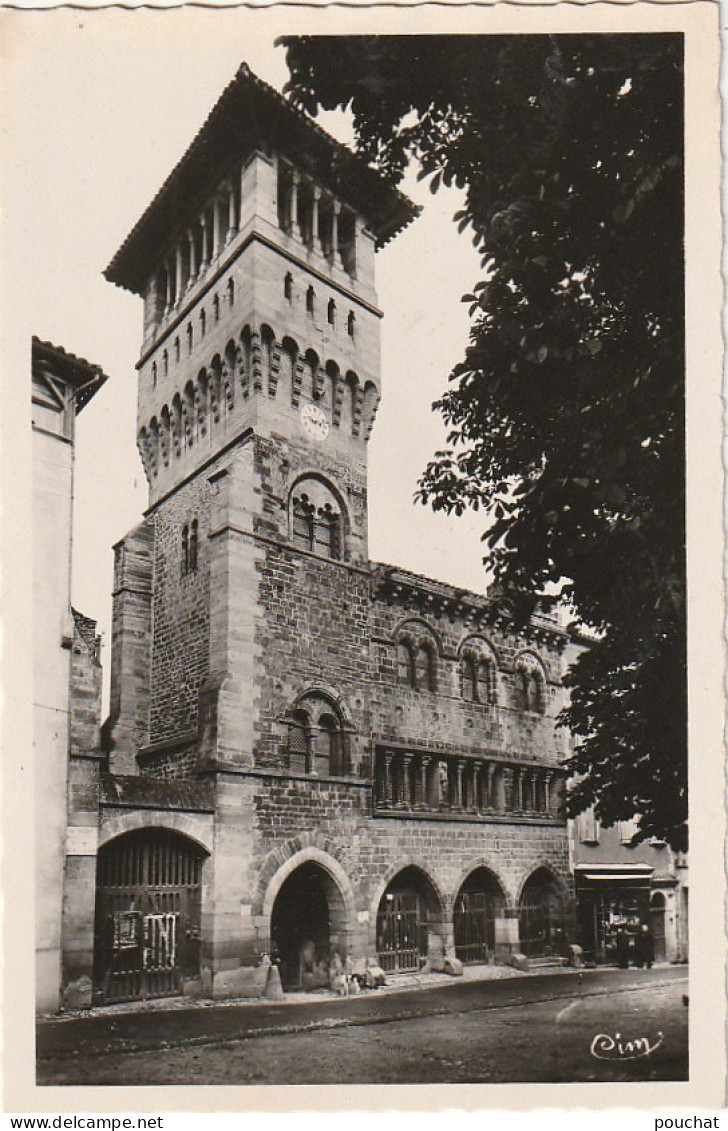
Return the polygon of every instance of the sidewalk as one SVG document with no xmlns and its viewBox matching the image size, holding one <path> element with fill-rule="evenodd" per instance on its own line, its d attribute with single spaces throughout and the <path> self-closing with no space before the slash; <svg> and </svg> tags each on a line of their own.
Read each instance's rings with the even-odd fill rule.
<svg viewBox="0 0 728 1131">
<path fill-rule="evenodd" d="M 89 1014 L 64 1016 L 37 1022 L 37 1057 L 102 1055 L 117 1052 L 144 1051 L 196 1044 L 213 1044 L 269 1035 L 455 1013 L 465 1010 L 519 1006 L 532 1002 L 625 991 L 649 984 L 658 985 L 687 979 L 687 967 L 662 966 L 649 971 L 606 969 L 578 971 L 557 967 L 548 972 L 520 973 L 505 966 L 466 967 L 467 974 L 458 979 L 445 975 L 404 975 L 391 978 L 388 987 L 344 999 L 328 993 L 289 994 L 283 1002 L 240 1001 L 200 1002 L 178 999 L 106 1007 Z"/>
</svg>

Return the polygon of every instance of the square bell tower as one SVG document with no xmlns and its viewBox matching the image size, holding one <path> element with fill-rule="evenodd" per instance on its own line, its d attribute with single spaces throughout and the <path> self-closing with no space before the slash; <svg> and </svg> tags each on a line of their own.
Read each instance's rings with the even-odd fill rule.
<svg viewBox="0 0 728 1131">
<path fill-rule="evenodd" d="M 133 770 L 134 748 L 153 749 L 167 742 L 180 749 L 205 732 L 203 746 L 217 757 L 223 739 L 218 690 L 230 679 L 233 654 L 254 655 L 253 629 L 255 592 L 251 570 L 262 539 L 302 554 L 367 568 L 366 450 L 380 397 L 380 318 L 374 279 L 375 253 L 418 215 L 412 202 L 242 65 L 189 148 L 106 269 L 106 278 L 144 298 L 144 329 L 138 372 L 137 442 L 150 490 L 146 524 L 117 548 L 115 601 L 130 605 L 131 577 L 145 579 L 133 602 L 138 632 L 123 632 L 124 615 L 117 617 L 117 661 L 112 663 L 112 713 L 129 723 L 117 727 L 119 769 Z M 231 757 L 250 756 L 252 733 L 238 734 L 239 720 L 222 743 Z"/>
</svg>

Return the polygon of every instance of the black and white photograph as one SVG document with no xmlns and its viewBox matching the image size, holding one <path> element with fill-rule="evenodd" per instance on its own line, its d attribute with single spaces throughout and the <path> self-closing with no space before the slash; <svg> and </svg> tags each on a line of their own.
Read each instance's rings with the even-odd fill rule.
<svg viewBox="0 0 728 1131">
<path fill-rule="evenodd" d="M 27 857 L 13 849 L 4 882 L 6 929 L 14 891 L 30 918 L 6 953 L 22 953 L 30 971 L 12 1012 L 31 1039 L 22 1071 L 34 1095 L 16 1110 L 132 1109 L 137 1089 L 165 1088 L 148 1109 L 217 1110 L 199 1092 L 237 1086 L 239 1109 L 303 1084 L 311 1108 L 335 1085 L 405 1086 L 446 1085 L 454 1107 L 518 1106 L 518 1085 L 556 1085 L 556 1103 L 592 1107 L 664 1102 L 722 1104 L 724 1061 L 722 790 L 720 239 L 716 8 L 712 5 L 593 5 L 531 9 L 499 4 L 462 14 L 433 10 L 73 9 L 3 12 L 3 314 L 12 329 L 13 436 L 3 455 L 4 567 L 16 528 L 24 544 L 5 589 L 4 699 L 27 700 L 26 721 L 3 743 Z M 706 1044 L 719 1061 L 709 1077 Z"/>
</svg>

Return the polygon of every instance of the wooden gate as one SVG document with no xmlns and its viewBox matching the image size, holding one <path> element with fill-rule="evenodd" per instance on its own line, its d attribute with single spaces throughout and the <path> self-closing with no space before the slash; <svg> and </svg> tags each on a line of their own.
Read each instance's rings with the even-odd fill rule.
<svg viewBox="0 0 728 1131">
<path fill-rule="evenodd" d="M 457 898 L 454 909 L 454 935 L 456 955 L 463 963 L 475 963 L 486 962 L 492 957 L 495 941 L 495 911 L 493 898 L 487 891 L 461 891 Z"/>
<path fill-rule="evenodd" d="M 185 838 L 169 830 L 146 829 L 124 835 L 101 849 L 98 859 L 96 910 L 94 982 L 95 1000 L 106 1003 L 176 995 L 182 992 L 183 980 L 199 976 L 200 960 L 199 950 L 202 852 Z"/>
<path fill-rule="evenodd" d="M 385 972 L 398 972 L 418 970 L 420 965 L 420 955 L 425 956 L 427 952 L 426 925 L 421 920 L 419 893 L 413 890 L 387 891 L 381 902 L 377 918 L 377 947 L 380 965 Z"/>
</svg>

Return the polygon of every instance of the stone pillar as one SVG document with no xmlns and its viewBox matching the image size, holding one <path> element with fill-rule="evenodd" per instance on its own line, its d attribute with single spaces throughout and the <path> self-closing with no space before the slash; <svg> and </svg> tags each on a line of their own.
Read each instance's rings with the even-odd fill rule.
<svg viewBox="0 0 728 1131">
<path fill-rule="evenodd" d="M 231 240 L 237 232 L 234 183 L 230 181 L 228 193 L 228 222 L 227 241 Z"/>
<path fill-rule="evenodd" d="M 522 808 L 521 779 L 521 770 L 515 766 L 512 770 L 512 809 L 519 812 Z"/>
<path fill-rule="evenodd" d="M 172 275 L 172 265 L 168 260 L 165 264 L 166 280 L 166 297 L 164 314 L 167 315 L 171 309 L 173 304 Z"/>
<path fill-rule="evenodd" d="M 412 755 L 409 753 L 404 753 L 402 757 L 402 800 L 405 807 L 407 808 L 411 807 L 412 785 Z"/>
<path fill-rule="evenodd" d="M 212 258 L 216 259 L 222 249 L 222 229 L 220 213 L 220 202 L 217 196 L 213 200 L 213 237 Z"/>
<path fill-rule="evenodd" d="M 392 804 L 392 782 L 391 778 L 392 768 L 392 752 L 384 752 L 383 780 L 383 801 L 385 806 L 388 807 Z"/>
<path fill-rule="evenodd" d="M 473 784 L 473 802 L 472 807 L 477 810 L 483 808 L 482 787 L 482 765 L 479 763 L 475 763 L 472 768 L 473 774 L 472 780 Z"/>
<path fill-rule="evenodd" d="M 183 260 L 182 243 L 179 241 L 176 248 L 175 257 L 175 303 L 179 303 L 181 299 L 183 290 Z"/>
<path fill-rule="evenodd" d="M 318 186 L 314 185 L 312 189 L 312 248 L 317 252 L 321 251 L 319 227 L 319 210 L 321 195 L 321 190 Z"/>
<path fill-rule="evenodd" d="M 503 961 L 508 959 L 511 954 L 518 952 L 520 947 L 518 911 L 514 908 L 504 908 L 501 915 L 494 917 L 494 946 L 496 959 Z"/>
<path fill-rule="evenodd" d="M 431 759 L 427 756 L 421 756 L 418 760 L 417 766 L 419 783 L 419 796 L 418 798 L 420 807 L 426 809 L 428 804 L 427 789 L 427 772 Z"/>
<path fill-rule="evenodd" d="M 300 238 L 301 232 L 299 221 L 298 201 L 299 175 L 297 171 L 293 169 L 289 199 L 290 234 Z"/>
<path fill-rule="evenodd" d="M 196 250 L 195 239 L 195 233 L 193 229 L 188 230 L 189 254 L 189 270 L 188 289 L 192 287 L 196 279 L 197 275 Z"/>
<path fill-rule="evenodd" d="M 341 209 L 340 203 L 334 199 L 332 203 L 332 227 L 331 254 L 332 262 L 336 263 L 339 254 L 338 237 L 338 219 Z"/>
<path fill-rule="evenodd" d="M 495 809 L 494 787 L 493 782 L 496 766 L 493 762 L 485 762 L 486 777 L 484 785 L 484 806 L 491 809 Z"/>
<path fill-rule="evenodd" d="M 202 232 L 202 251 L 200 269 L 201 274 L 206 270 L 209 264 L 209 229 L 206 214 L 203 214 L 200 218 L 200 224 Z"/>
</svg>

